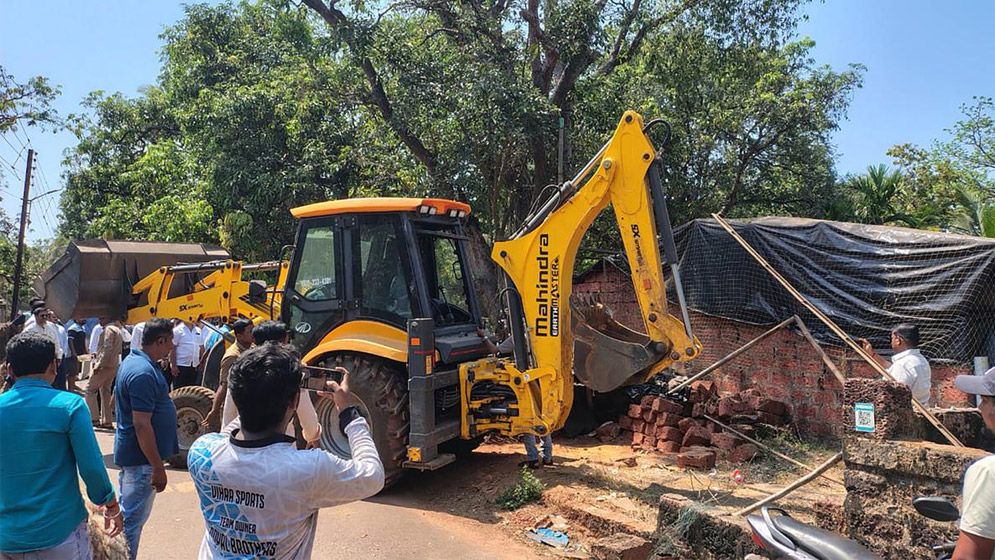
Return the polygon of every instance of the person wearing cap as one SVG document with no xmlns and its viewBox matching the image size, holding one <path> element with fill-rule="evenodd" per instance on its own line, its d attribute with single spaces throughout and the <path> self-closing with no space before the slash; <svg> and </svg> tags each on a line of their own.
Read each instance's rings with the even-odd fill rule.
<svg viewBox="0 0 995 560">
<path fill-rule="evenodd" d="M 928 406 L 931 393 L 931 366 L 918 348 L 920 340 L 919 330 L 916 325 L 908 324 L 900 324 L 891 330 L 891 347 L 895 352 L 890 362 L 876 353 L 869 341 L 865 339 L 860 339 L 863 348 L 882 368 L 886 369 L 893 379 L 908 386 L 911 390 L 913 398 L 924 406 Z"/>
<path fill-rule="evenodd" d="M 968 468 L 964 478 L 961 516 L 959 526 L 960 532 L 952 560 L 981 559 L 995 559 L 995 455 L 990 455 L 977 461 Z M 978 407 L 988 431 L 995 431 L 995 368 L 991 368 L 983 375 L 960 375 L 955 378 L 955 386 L 965 393 L 978 396 L 980 400 Z"/>
</svg>

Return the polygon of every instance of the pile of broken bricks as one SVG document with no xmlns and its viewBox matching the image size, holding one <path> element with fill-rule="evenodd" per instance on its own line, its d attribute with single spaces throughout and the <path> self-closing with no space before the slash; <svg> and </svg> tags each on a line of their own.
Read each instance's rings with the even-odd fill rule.
<svg viewBox="0 0 995 560">
<path fill-rule="evenodd" d="M 638 404 L 630 404 L 627 415 L 619 419 L 619 427 L 632 433 L 632 447 L 676 456 L 677 465 L 681 468 L 712 469 L 717 460 L 726 460 L 732 463 L 742 463 L 753 459 L 759 452 L 758 447 L 725 430 L 704 416 L 716 418 L 748 437 L 754 437 L 757 425 L 782 426 L 787 423 L 788 406 L 783 402 L 765 397 L 756 388 L 720 398 L 713 381 L 697 381 L 691 385 L 689 397 L 684 403 L 659 395 L 645 395 Z"/>
</svg>

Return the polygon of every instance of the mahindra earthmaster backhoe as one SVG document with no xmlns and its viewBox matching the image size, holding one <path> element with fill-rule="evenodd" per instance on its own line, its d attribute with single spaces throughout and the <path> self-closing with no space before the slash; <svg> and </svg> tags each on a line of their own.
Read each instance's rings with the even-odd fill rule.
<svg viewBox="0 0 995 560">
<path fill-rule="evenodd" d="M 507 300 L 515 351 L 511 358 L 490 358 L 476 331 L 482 321 L 468 259 L 469 243 L 464 224 L 471 208 L 463 203 L 433 199 L 358 199 L 323 202 L 292 210 L 300 225 L 282 302 L 282 318 L 295 333 L 294 340 L 307 363 L 325 368 L 344 364 L 351 372 L 351 384 L 369 420 L 389 479 L 398 476 L 402 468 L 435 469 L 453 460 L 454 452 L 471 448 L 483 434 L 543 434 L 562 428 L 572 405 L 574 379 L 597 391 L 608 391 L 628 383 L 640 383 L 676 361 L 690 360 L 700 351 L 682 302 L 682 319 L 669 314 L 659 241 L 675 281 L 676 292 L 682 299 L 674 244 L 656 154 L 639 115 L 630 111 L 621 118 L 613 137 L 572 180 L 560 186 L 508 240 L 494 244 L 492 257 L 504 272 L 506 284 L 501 293 Z M 599 305 L 578 304 L 576 312 L 571 307 L 572 276 L 579 244 L 592 222 L 609 204 L 613 206 L 647 333 L 643 334 L 622 327 Z M 322 399 L 316 404 L 324 429 L 323 446 L 344 455 L 349 450 L 329 401 Z"/>
<path fill-rule="evenodd" d="M 465 223 L 471 207 L 450 200 L 398 198 L 333 200 L 292 209 L 299 223 L 293 257 L 274 288 L 248 286 L 235 274 L 213 276 L 219 291 L 208 300 L 196 281 L 187 294 L 171 294 L 172 307 L 163 305 L 151 291 L 172 269 L 163 269 L 131 287 L 129 322 L 147 317 L 180 315 L 187 320 L 247 315 L 246 305 L 230 306 L 233 293 L 244 302 L 255 301 L 250 316 L 278 315 L 294 333 L 293 342 L 316 372 L 341 364 L 351 371 L 351 386 L 363 413 L 368 419 L 390 482 L 408 468 L 432 470 L 451 462 L 458 452 L 472 449 L 485 433 L 543 435 L 563 427 L 571 408 L 575 381 L 601 393 L 646 380 L 675 362 L 693 359 L 699 351 L 684 304 L 673 238 L 656 154 L 647 135 L 648 124 L 635 112 L 626 112 L 608 143 L 572 179 L 557 188 L 509 239 L 494 244 L 492 257 L 505 274 L 503 290 L 514 346 L 512 357 L 491 357 L 476 330 L 483 320 L 475 293 Z M 600 304 L 571 299 L 573 271 L 580 243 L 591 222 L 610 204 L 613 208 L 628 261 L 646 333 L 632 331 L 615 322 Z M 319 398 L 315 403 L 323 428 L 322 447 L 347 457 L 348 445 L 330 401 Z M 661 242 L 679 300 L 680 318 L 669 313 L 660 247 Z M 138 288 L 144 288 L 141 305 L 134 300 Z M 210 266 L 238 266 L 236 260 Z"/>
</svg>

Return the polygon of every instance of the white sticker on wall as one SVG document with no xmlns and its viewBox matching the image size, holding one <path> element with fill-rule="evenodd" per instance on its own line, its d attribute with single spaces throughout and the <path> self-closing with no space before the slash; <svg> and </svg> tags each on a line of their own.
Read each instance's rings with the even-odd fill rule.
<svg viewBox="0 0 995 560">
<path fill-rule="evenodd" d="M 855 403 L 854 407 L 855 411 L 855 430 L 861 432 L 875 432 L 875 422 L 874 407 L 873 403 Z"/>
</svg>

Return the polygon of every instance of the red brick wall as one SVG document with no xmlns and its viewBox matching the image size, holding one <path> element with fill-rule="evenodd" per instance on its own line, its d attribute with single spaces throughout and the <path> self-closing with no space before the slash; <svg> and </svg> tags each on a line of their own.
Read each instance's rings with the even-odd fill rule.
<svg viewBox="0 0 995 560">
<path fill-rule="evenodd" d="M 722 394 L 738 392 L 755 386 L 773 397 L 791 404 L 793 421 L 802 435 L 839 435 L 841 427 L 842 388 L 831 372 L 825 367 L 818 354 L 802 336 L 786 329 L 772 335 L 753 348 L 712 373 L 710 378 L 716 381 Z M 766 331 L 769 327 L 753 325 L 692 312 L 692 325 L 704 348 L 700 356 L 692 363 L 681 365 L 689 375 L 700 371 Z M 629 327 L 640 331 L 644 329 L 629 276 L 610 266 L 600 266 L 573 287 L 576 293 L 595 294 L 613 310 L 616 320 Z M 933 381 L 932 406 L 970 406 L 966 395 L 951 386 L 956 375 L 970 373 L 971 365 L 956 366 L 932 364 Z M 824 349 L 845 376 L 875 377 L 873 370 L 851 351 L 824 345 Z"/>
</svg>

